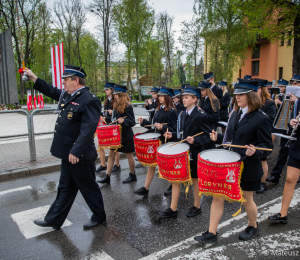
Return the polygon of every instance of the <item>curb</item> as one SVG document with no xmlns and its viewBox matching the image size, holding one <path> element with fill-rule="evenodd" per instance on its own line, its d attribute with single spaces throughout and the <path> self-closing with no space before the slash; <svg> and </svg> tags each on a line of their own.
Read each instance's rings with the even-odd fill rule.
<svg viewBox="0 0 300 260">
<path fill-rule="evenodd" d="M 60 161 L 55 161 L 51 164 L 39 165 L 35 165 L 29 168 L 27 167 L 0 172 L 0 182 L 2 182 L 16 179 L 30 176 L 38 174 L 47 174 L 54 171 L 60 171 L 61 165 Z M 120 154 L 120 159 L 126 158 L 126 155 L 123 153 Z M 96 163 L 100 163 L 100 159 L 98 156 L 95 162 Z M 105 155 L 106 160 L 107 162 L 108 156 L 109 155 Z M 133 154 L 135 157 L 135 152 Z"/>
</svg>

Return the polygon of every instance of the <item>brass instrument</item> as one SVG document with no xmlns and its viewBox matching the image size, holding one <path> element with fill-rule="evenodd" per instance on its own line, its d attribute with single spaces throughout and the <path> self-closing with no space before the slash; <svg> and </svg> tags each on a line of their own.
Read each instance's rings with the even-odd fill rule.
<svg viewBox="0 0 300 260">
<path fill-rule="evenodd" d="M 291 118 L 291 112 L 293 107 L 294 101 L 291 101 L 289 96 L 286 95 L 284 99 L 281 104 L 274 121 L 273 124 L 273 126 L 275 129 L 288 130 L 288 124 Z"/>
<path fill-rule="evenodd" d="M 297 119 L 297 122 L 295 126 L 294 126 L 292 131 L 290 137 L 294 137 L 294 136 L 296 133 L 298 126 L 299 128 L 300 118 L 300 111 L 298 115 L 295 119 Z M 287 147 L 291 147 L 290 146 L 292 139 L 289 139 L 285 146 Z"/>
</svg>

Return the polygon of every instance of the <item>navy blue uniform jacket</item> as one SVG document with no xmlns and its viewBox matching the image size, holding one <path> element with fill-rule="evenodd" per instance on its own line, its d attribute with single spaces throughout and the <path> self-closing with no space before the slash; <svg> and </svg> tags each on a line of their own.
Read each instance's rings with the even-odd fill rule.
<svg viewBox="0 0 300 260">
<path fill-rule="evenodd" d="M 186 120 L 186 112 L 182 112 L 181 114 L 180 127 L 180 131 L 183 131 L 183 139 L 185 139 L 189 136 L 192 136 L 202 132 L 204 134 L 194 137 L 194 144 L 190 144 L 186 141 L 185 141 L 190 147 L 190 152 L 192 160 L 189 163 L 193 165 L 197 164 L 197 157 L 199 153 L 205 150 L 215 148 L 215 145 L 211 139 L 209 135 L 211 131 L 211 127 L 208 121 L 207 116 L 204 112 L 198 110 L 197 105 L 193 110 L 190 116 Z M 177 130 L 172 133 L 172 138 L 177 139 Z"/>
<path fill-rule="evenodd" d="M 251 144 L 257 147 L 269 148 L 273 147 L 271 135 L 271 123 L 269 117 L 264 113 L 260 110 L 255 110 L 246 114 L 236 126 L 235 124 L 237 115 L 237 111 L 233 111 L 228 124 L 226 135 L 226 140 L 223 142 L 230 142 L 235 145 L 242 145 L 242 146 Z M 235 152 L 239 153 L 244 163 L 244 172 L 243 170 L 241 181 L 247 181 L 249 182 L 258 180 L 262 177 L 263 173 L 261 162 L 261 158 L 266 158 L 271 152 L 259 150 L 256 150 L 255 154 L 250 157 L 246 156 L 246 149 L 240 148 L 230 148 Z M 224 136 L 223 134 L 218 134 L 217 143 L 221 144 Z"/>
<path fill-rule="evenodd" d="M 59 108 L 61 112 L 58 117 L 55 126 L 54 137 L 51 148 L 51 154 L 56 157 L 61 159 L 68 160 L 69 154 L 71 154 L 77 157 L 81 160 L 95 160 L 97 157 L 97 153 L 94 141 L 94 134 L 96 130 L 101 113 L 101 103 L 99 99 L 89 91 L 88 87 L 79 90 L 72 96 L 65 92 L 61 98 L 61 102 Z M 34 89 L 35 89 L 57 101 L 59 101 L 62 90 L 56 88 L 39 78 L 38 78 L 34 85 Z"/>
</svg>

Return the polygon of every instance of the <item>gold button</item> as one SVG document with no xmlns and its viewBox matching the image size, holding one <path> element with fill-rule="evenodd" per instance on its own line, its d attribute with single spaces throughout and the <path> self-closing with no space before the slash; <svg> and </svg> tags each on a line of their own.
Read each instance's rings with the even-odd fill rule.
<svg viewBox="0 0 300 260">
<path fill-rule="evenodd" d="M 56 129 L 55 132 L 56 134 Z"/>
<path fill-rule="evenodd" d="M 62 117 L 60 115 L 57 117 Z"/>
<path fill-rule="evenodd" d="M 64 109 L 61 110 L 64 111 Z"/>
<path fill-rule="evenodd" d="M 55 124 L 58 125 L 58 123 Z"/>
</svg>

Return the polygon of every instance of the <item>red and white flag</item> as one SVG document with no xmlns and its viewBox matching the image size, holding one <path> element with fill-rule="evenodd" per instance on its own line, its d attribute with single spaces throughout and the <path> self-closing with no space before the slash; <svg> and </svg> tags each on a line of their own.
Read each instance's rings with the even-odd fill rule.
<svg viewBox="0 0 300 260">
<path fill-rule="evenodd" d="M 39 108 L 44 108 L 44 103 L 43 96 L 44 95 L 40 94 L 40 105 L 41 107 Z"/>
<path fill-rule="evenodd" d="M 37 107 L 36 98 L 35 89 L 34 91 L 34 96 L 33 101 L 35 110 Z"/>
<path fill-rule="evenodd" d="M 40 93 L 38 91 L 38 97 L 37 95 L 38 102 L 38 106 L 40 110 L 41 108 L 40 97 Z"/>
<path fill-rule="evenodd" d="M 29 89 L 27 92 L 27 109 L 30 110 L 32 109 L 32 99 L 31 92 Z"/>
<path fill-rule="evenodd" d="M 59 89 L 63 89 L 62 81 L 61 76 L 63 75 L 64 69 L 64 58 L 63 47 L 63 43 L 60 43 L 60 44 L 53 46 L 50 48 L 51 52 L 51 58 L 52 78 L 52 85 L 58 88 Z"/>
</svg>

